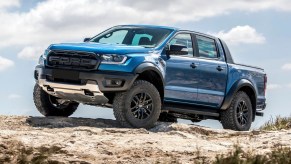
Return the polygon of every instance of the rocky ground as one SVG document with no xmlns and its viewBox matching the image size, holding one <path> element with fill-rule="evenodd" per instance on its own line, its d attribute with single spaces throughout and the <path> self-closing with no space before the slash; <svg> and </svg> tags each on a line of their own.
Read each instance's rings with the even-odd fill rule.
<svg viewBox="0 0 291 164">
<path fill-rule="evenodd" d="M 246 152 L 258 154 L 264 154 L 279 146 L 287 147 L 291 147 L 291 130 L 269 131 L 236 132 L 228 130 L 217 130 L 194 125 L 162 123 L 158 123 L 154 128 L 149 130 L 141 129 L 129 129 L 121 128 L 115 120 L 74 118 L 63 118 L 53 117 L 49 118 L 37 117 L 0 116 L 0 163 L 6 162 L 9 163 L 13 162 L 18 163 L 21 157 L 25 160 L 42 160 L 47 162 L 64 163 L 193 163 L 198 160 L 208 162 L 215 159 L 218 154 L 225 154 L 234 150 L 234 146 L 238 145 Z M 37 159 L 32 158 L 38 155 Z"/>
</svg>

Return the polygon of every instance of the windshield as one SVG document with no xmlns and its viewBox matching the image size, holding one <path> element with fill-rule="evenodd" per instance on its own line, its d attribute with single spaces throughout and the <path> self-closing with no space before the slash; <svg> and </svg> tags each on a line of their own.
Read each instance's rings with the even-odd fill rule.
<svg viewBox="0 0 291 164">
<path fill-rule="evenodd" d="M 108 44 L 117 44 L 133 46 L 141 46 L 149 48 L 152 48 L 158 46 L 172 31 L 168 29 L 158 28 L 135 27 L 118 27 L 116 28 L 112 28 L 96 36 L 89 41 L 92 42 Z"/>
</svg>

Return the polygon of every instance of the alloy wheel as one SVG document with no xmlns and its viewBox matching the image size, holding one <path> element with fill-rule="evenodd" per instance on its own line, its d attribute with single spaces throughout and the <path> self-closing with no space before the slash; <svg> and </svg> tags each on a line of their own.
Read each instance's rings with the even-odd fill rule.
<svg viewBox="0 0 291 164">
<path fill-rule="evenodd" d="M 243 100 L 239 102 L 237 106 L 237 119 L 238 123 L 242 126 L 244 126 L 248 123 L 249 119 L 248 121 L 249 117 L 248 119 L 249 110 L 247 105 L 245 101 Z"/>
<path fill-rule="evenodd" d="M 153 108 L 153 101 L 151 97 L 151 96 L 146 93 L 139 93 L 132 97 L 130 108 L 132 113 L 134 117 L 141 120 L 146 119 L 151 115 Z"/>
</svg>

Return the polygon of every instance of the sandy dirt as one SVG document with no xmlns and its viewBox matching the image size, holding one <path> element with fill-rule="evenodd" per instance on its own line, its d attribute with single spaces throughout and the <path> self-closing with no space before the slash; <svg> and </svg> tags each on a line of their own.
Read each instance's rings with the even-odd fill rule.
<svg viewBox="0 0 291 164">
<path fill-rule="evenodd" d="M 158 123 L 154 128 L 149 130 L 141 129 L 129 129 L 121 128 L 115 120 L 74 118 L 67 118 L 49 117 L 51 118 L 35 117 L 0 116 L 0 155 L 4 153 L 2 149 L 11 146 L 4 144 L 20 142 L 26 147 L 30 147 L 35 148 L 56 146 L 60 151 L 53 152 L 50 160 L 66 163 L 192 163 L 199 158 L 208 161 L 214 160 L 217 154 L 225 154 L 233 150 L 234 146 L 238 144 L 245 151 L 257 154 L 263 154 L 278 146 L 291 147 L 291 130 L 271 131 L 273 132 L 261 131 L 237 132 L 226 130 L 217 130 L 194 125 L 163 123 Z"/>
</svg>

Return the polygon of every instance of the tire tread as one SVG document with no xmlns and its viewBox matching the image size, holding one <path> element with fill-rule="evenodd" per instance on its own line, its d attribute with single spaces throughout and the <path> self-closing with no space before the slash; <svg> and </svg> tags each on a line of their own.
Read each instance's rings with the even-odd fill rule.
<svg viewBox="0 0 291 164">
<path fill-rule="evenodd" d="M 245 92 L 241 91 L 240 91 L 236 93 L 233 99 L 229 108 L 221 112 L 220 120 L 222 124 L 224 129 L 229 129 L 239 131 L 249 130 L 249 126 L 247 129 L 242 129 L 236 125 L 235 110 L 235 105 L 239 98 L 244 97 L 248 98 L 248 101 L 251 102 L 248 96 Z M 252 111 L 248 113 L 250 113 L 250 115 L 252 115 Z M 251 121 L 252 119 L 248 120 Z M 251 110 L 251 105 L 250 108 Z"/>
<path fill-rule="evenodd" d="M 47 116 L 58 116 L 67 117 L 73 114 L 77 109 L 79 104 L 75 102 L 73 102 L 67 107 L 63 109 L 59 109 L 55 107 L 50 103 L 49 98 L 49 94 L 48 94 L 44 91 L 42 89 L 38 84 L 35 84 L 34 89 L 33 95 L 34 103 L 37 109 L 42 115 Z"/>
<path fill-rule="evenodd" d="M 158 91 L 155 87 L 154 85 L 147 81 L 142 80 L 139 80 L 135 81 L 130 89 L 124 92 L 117 93 L 114 98 L 113 103 L 113 109 L 114 115 L 116 119 L 120 124 L 120 125 L 124 127 L 129 128 L 139 127 L 139 126 L 131 124 L 130 121 L 128 121 L 126 116 L 127 110 L 125 107 L 125 103 L 129 93 L 136 87 L 140 87 L 141 86 L 144 88 L 154 89 L 153 90 L 157 96 L 157 97 L 154 98 L 157 99 L 158 105 L 158 106 L 154 109 L 158 111 L 156 112 L 160 114 L 161 108 L 161 102 L 160 95 Z M 157 117 L 152 120 L 152 121 L 147 123 L 147 125 L 142 126 L 142 127 L 147 129 L 152 127 L 158 119 L 159 117 L 159 115 L 153 117 Z"/>
</svg>

